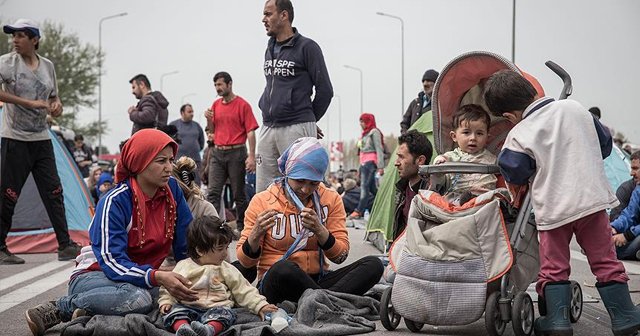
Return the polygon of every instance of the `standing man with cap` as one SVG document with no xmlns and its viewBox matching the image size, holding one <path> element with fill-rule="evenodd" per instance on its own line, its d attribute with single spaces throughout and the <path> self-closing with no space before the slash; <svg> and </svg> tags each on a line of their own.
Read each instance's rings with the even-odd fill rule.
<svg viewBox="0 0 640 336">
<path fill-rule="evenodd" d="M 32 174 L 55 233 L 58 244 L 58 260 L 72 260 L 79 254 L 80 246 L 71 240 L 65 216 L 62 185 L 56 169 L 53 147 L 48 131 L 47 116 L 58 117 L 62 112 L 62 105 L 58 93 L 53 62 L 35 53 L 39 46 L 40 34 L 39 27 L 30 20 L 20 19 L 12 25 L 5 25 L 3 29 L 4 33 L 13 35 L 13 51 L 0 57 L 0 100 L 5 102 L 0 133 L 1 138 L 0 197 L 0 264 L 21 264 L 25 261 L 11 253 L 7 248 L 6 239 L 12 225 L 12 219 L 17 201 L 28 176 Z"/>
<path fill-rule="evenodd" d="M 245 189 L 245 175 L 247 171 L 251 172 L 255 171 L 255 146 L 256 142 L 255 131 L 259 126 L 254 116 L 250 105 L 241 97 L 234 94 L 232 86 L 233 82 L 229 72 L 218 72 L 213 78 L 214 83 L 217 94 L 222 98 L 215 101 L 210 109 L 204 111 L 214 135 L 214 147 L 209 159 L 208 168 L 208 191 L 207 200 L 215 206 L 218 213 L 223 213 L 220 200 L 225 183 L 229 178 L 236 208 L 237 228 L 240 233 L 244 227 L 244 217 L 247 204 Z M 249 145 L 248 153 L 246 143 L 248 139 Z"/>
<path fill-rule="evenodd" d="M 316 124 L 325 113 L 333 96 L 332 86 L 321 49 L 316 42 L 298 33 L 297 29 L 292 27 L 294 16 L 293 6 L 290 0 L 268 0 L 265 4 L 262 21 L 270 38 L 265 54 L 264 71 L 266 82 L 265 89 L 260 99 L 259 106 L 262 112 L 263 124 L 259 137 L 257 155 L 256 193 L 262 191 L 280 174 L 277 165 L 277 159 L 292 142 L 301 137 L 323 137 L 322 132 Z"/>
<path fill-rule="evenodd" d="M 423 91 L 419 92 L 418 97 L 411 101 L 406 111 L 400 124 L 401 126 L 401 134 L 405 134 L 414 122 L 420 118 L 424 113 L 429 111 L 432 109 L 431 102 L 431 98 L 434 86 L 439 74 L 438 72 L 432 69 L 428 69 L 424 74 L 422 78 Z"/>
</svg>

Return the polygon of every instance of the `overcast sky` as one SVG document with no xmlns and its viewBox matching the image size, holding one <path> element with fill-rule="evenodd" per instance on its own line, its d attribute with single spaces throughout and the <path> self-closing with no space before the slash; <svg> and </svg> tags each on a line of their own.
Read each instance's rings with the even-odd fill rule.
<svg viewBox="0 0 640 336">
<path fill-rule="evenodd" d="M 180 72 L 164 77 L 162 90 L 169 100 L 169 120 L 178 119 L 181 102 L 193 103 L 197 120 L 203 123 L 202 113 L 216 97 L 211 78 L 217 71 L 227 71 L 233 76 L 235 93 L 243 97 L 252 105 L 256 118 L 262 122 L 258 102 L 265 84 L 262 67 L 267 38 L 261 21 L 264 2 L 260 0 L 193 0 L 103 1 L 71 0 L 0 0 L 0 21 L 10 22 L 23 17 L 38 21 L 49 20 L 62 23 L 67 31 L 77 33 L 82 41 L 98 45 L 98 25 L 100 18 L 122 12 L 129 15 L 103 22 L 102 45 L 105 54 L 103 85 L 103 119 L 108 120 L 111 131 L 102 140 L 113 153 L 121 140 L 129 136 L 131 127 L 126 108 L 136 103 L 127 80 L 137 73 L 146 73 L 154 90 L 160 90 L 162 73 Z M 295 25 L 300 33 L 315 40 L 322 48 L 336 95 L 326 115 L 318 124 L 333 141 L 337 140 L 340 129 L 344 140 L 359 136 L 360 85 L 358 72 L 344 68 L 345 64 L 360 68 L 364 74 L 364 111 L 374 114 L 383 133 L 398 135 L 400 118 L 410 100 L 421 90 L 421 76 L 427 68 L 441 69 L 453 58 L 467 51 L 486 50 L 511 58 L 512 42 L 512 0 L 294 0 Z M 602 109 L 604 123 L 624 133 L 632 142 L 640 143 L 638 102 L 634 100 L 640 89 L 638 58 L 640 52 L 640 0 L 551 0 L 523 1 L 516 2 L 516 30 L 515 61 L 519 67 L 537 77 L 549 95 L 557 98 L 562 85 L 560 79 L 544 66 L 545 61 L 552 60 L 564 67 L 573 77 L 574 97 L 586 107 L 597 105 Z M 405 47 L 404 106 L 401 93 L 401 43 L 400 21 L 375 14 L 379 11 L 402 17 L 404 21 Z M 82 110 L 81 121 L 97 120 L 97 107 Z"/>
</svg>

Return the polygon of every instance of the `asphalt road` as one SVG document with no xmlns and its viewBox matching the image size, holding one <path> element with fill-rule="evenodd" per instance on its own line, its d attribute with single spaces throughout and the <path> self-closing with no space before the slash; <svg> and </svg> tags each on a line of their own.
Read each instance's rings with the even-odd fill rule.
<svg viewBox="0 0 640 336">
<path fill-rule="evenodd" d="M 55 254 L 32 254 L 20 256 L 26 259 L 26 265 L 0 266 L 0 335 L 23 336 L 31 335 L 24 318 L 25 309 L 50 300 L 66 294 L 66 284 L 70 271 L 74 266 L 73 262 L 58 262 Z M 574 327 L 574 335 L 594 336 L 611 335 L 609 318 L 594 287 L 595 279 L 591 274 L 585 259 L 574 242 L 572 246 L 572 279 L 577 281 L 582 285 L 585 301 L 582 317 Z M 441 327 L 425 326 L 420 333 L 424 335 L 486 335 L 484 317 L 468 326 L 450 327 Z M 350 228 L 351 251 L 347 264 L 365 255 L 380 254 L 373 246 L 363 240 L 364 231 Z M 640 302 L 640 262 L 624 262 L 631 279 L 629 285 L 634 303 Z M 370 335 L 408 335 L 412 334 L 402 321 L 394 333 L 387 330 L 377 321 L 377 329 Z M 508 324 L 504 335 L 514 335 L 511 324 Z M 46 335 L 59 335 L 59 327 L 49 331 Z"/>
</svg>

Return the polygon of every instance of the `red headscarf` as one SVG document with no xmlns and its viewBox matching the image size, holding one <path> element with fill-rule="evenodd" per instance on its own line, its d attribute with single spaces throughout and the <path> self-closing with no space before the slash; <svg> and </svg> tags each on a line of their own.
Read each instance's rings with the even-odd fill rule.
<svg viewBox="0 0 640 336">
<path fill-rule="evenodd" d="M 376 125 L 375 117 L 373 114 L 367 113 L 362 113 L 360 117 L 360 121 L 364 122 L 364 128 L 362 132 L 362 137 L 366 136 L 370 131 L 378 127 Z"/>
<path fill-rule="evenodd" d="M 124 145 L 121 152 L 121 158 L 116 169 L 116 184 L 127 179 L 132 189 L 132 196 L 133 208 L 132 221 L 133 227 L 139 227 L 139 244 L 144 245 L 144 228 L 146 213 L 146 206 L 144 206 L 145 196 L 136 179 L 136 176 L 147 168 L 147 167 L 166 146 L 170 145 L 175 156 L 178 146 L 174 140 L 165 133 L 155 129 L 142 129 L 134 134 Z M 176 203 L 169 187 L 167 186 L 162 187 L 167 203 L 165 222 L 165 235 L 168 239 L 173 237 L 174 227 L 176 219 Z"/>
<path fill-rule="evenodd" d="M 369 113 L 362 113 L 360 117 L 360 121 L 363 121 L 365 126 L 362 132 L 362 136 L 360 137 L 364 138 L 368 133 L 374 129 L 378 129 L 380 133 L 381 137 L 381 142 L 384 147 L 384 136 L 382 136 L 382 133 L 377 127 L 374 115 Z"/>
</svg>

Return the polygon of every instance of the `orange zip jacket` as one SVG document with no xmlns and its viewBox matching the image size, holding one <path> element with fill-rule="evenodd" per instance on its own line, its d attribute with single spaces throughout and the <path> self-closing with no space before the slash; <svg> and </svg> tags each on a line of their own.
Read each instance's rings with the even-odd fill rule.
<svg viewBox="0 0 640 336">
<path fill-rule="evenodd" d="M 299 213 L 293 202 L 289 201 L 280 183 L 274 183 L 266 190 L 255 195 L 252 199 L 245 213 L 245 226 L 237 245 L 237 258 L 244 267 L 258 266 L 259 280 L 269 268 L 283 256 L 295 240 L 302 227 L 300 223 Z M 349 240 L 345 224 L 346 216 L 342 200 L 339 194 L 333 190 L 327 188 L 321 183 L 318 188 L 322 210 L 321 220 L 335 240 L 334 244 L 324 251 L 325 256 L 335 263 L 341 263 L 347 258 L 349 250 Z M 260 241 L 260 248 L 261 254 L 255 259 L 245 254 L 242 247 L 252 230 L 258 215 L 267 209 L 273 209 L 279 212 L 276 224 L 263 237 Z M 312 275 L 320 273 L 318 243 L 315 235 L 311 235 L 305 248 L 291 255 L 288 260 L 295 262 L 305 272 Z M 306 206 L 313 209 L 313 203 L 311 199 Z M 323 267 L 328 270 L 328 264 L 326 260 Z"/>
</svg>

